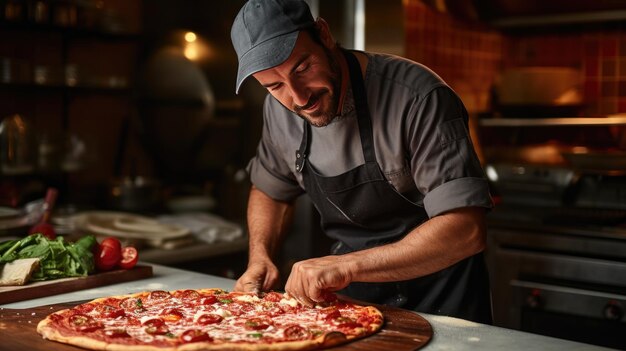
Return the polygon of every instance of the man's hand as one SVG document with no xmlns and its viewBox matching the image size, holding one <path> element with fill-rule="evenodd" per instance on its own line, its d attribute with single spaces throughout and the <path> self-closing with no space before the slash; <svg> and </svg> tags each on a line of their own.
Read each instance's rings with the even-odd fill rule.
<svg viewBox="0 0 626 351">
<path fill-rule="evenodd" d="M 256 293 L 263 291 L 269 290 L 276 287 L 279 281 L 279 272 L 276 266 L 270 260 L 265 260 L 263 261 L 253 262 L 249 264 L 246 271 L 237 281 L 234 288 L 235 291 L 251 292 Z"/>
<path fill-rule="evenodd" d="M 351 281 L 351 277 L 348 269 L 349 265 L 341 258 L 344 256 L 326 256 L 324 257 L 310 259 L 298 262 L 293 265 L 290 275 L 285 286 L 285 291 L 291 296 L 303 304 L 310 307 L 316 303 L 324 301 L 330 292 L 339 290 L 347 286 Z"/>
</svg>

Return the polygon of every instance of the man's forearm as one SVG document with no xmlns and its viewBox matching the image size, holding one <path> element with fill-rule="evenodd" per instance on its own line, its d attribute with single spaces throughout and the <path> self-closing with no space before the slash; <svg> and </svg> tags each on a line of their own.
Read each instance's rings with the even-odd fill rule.
<svg viewBox="0 0 626 351">
<path fill-rule="evenodd" d="M 413 230 L 403 239 L 394 243 L 345 255 L 342 259 L 349 267 L 350 281 L 371 282 L 401 281 L 427 275 L 439 271 L 452 265 L 483 250 L 485 246 L 485 235 L 484 208 L 466 208 L 434 217 Z"/>
<path fill-rule="evenodd" d="M 247 215 L 250 239 L 249 250 L 249 254 L 250 262 L 256 259 L 272 259 L 277 251 L 283 236 L 292 220 L 293 212 L 293 204 L 274 200 L 258 189 L 253 186 L 250 192 Z"/>
</svg>

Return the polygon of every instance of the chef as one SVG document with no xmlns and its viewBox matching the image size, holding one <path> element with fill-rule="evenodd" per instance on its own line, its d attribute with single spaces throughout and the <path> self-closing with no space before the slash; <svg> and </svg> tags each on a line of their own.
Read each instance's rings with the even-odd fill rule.
<svg viewBox="0 0 626 351">
<path fill-rule="evenodd" d="M 264 102 L 264 126 L 257 153 L 247 167 L 253 184 L 248 203 L 249 259 L 247 269 L 236 283 L 235 291 L 261 291 L 279 287 L 279 272 L 273 260 L 293 213 L 294 200 L 305 192 L 320 213 L 323 232 L 336 241 L 330 255 L 294 263 L 284 290 L 307 306 L 322 301 L 333 291 L 361 300 L 491 324 L 490 290 L 483 252 L 485 245 L 485 214 L 492 205 L 487 182 L 468 135 L 468 115 L 460 99 L 442 79 L 423 65 L 396 56 L 343 49 L 334 39 L 327 23 L 321 18 L 314 20 L 306 3 L 299 0 L 249 0 L 240 11 L 231 28 L 231 38 L 238 57 L 237 93 L 246 78 L 253 76 L 269 93 Z"/>
</svg>

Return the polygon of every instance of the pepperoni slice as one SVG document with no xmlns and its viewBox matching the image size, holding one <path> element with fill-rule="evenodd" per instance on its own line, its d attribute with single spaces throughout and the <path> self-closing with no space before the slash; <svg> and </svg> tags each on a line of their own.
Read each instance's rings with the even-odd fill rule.
<svg viewBox="0 0 626 351">
<path fill-rule="evenodd" d="M 83 303 L 85 304 L 81 304 L 74 307 L 71 309 L 79 313 L 88 313 L 92 311 L 96 306 L 95 304 L 91 303 Z"/>
<path fill-rule="evenodd" d="M 255 311 L 255 307 L 253 304 L 249 303 L 241 303 L 237 302 L 239 303 L 231 303 L 223 307 L 230 312 L 233 316 L 241 316 L 245 314 L 250 312 Z"/>
<path fill-rule="evenodd" d="M 152 335 L 163 335 L 169 332 L 169 331 L 163 320 L 159 318 L 155 318 L 146 321 L 142 324 L 147 328 L 145 328 L 145 332 Z"/>
<path fill-rule="evenodd" d="M 176 292 L 176 297 L 180 298 L 184 300 L 191 300 L 200 298 L 201 295 L 197 291 L 189 289 L 185 290 Z"/>
<path fill-rule="evenodd" d="M 182 333 L 180 337 L 181 342 L 185 343 L 204 342 L 209 342 L 213 341 L 213 338 L 208 335 L 207 333 L 200 330 L 192 329 L 191 329 Z"/>
<path fill-rule="evenodd" d="M 310 331 L 303 327 L 299 325 L 294 324 L 289 326 L 285 328 L 284 333 L 284 337 L 288 340 L 292 341 L 299 340 L 306 340 L 311 338 L 312 334 Z"/>
<path fill-rule="evenodd" d="M 163 310 L 160 314 L 161 318 L 166 321 L 172 322 L 176 322 L 183 318 L 184 315 L 182 311 L 176 308 L 168 308 Z"/>
<path fill-rule="evenodd" d="M 70 325 L 75 329 L 82 332 L 91 332 L 103 328 L 103 324 L 95 320 L 91 317 L 83 314 L 75 314 L 70 316 L 68 320 Z"/>
<path fill-rule="evenodd" d="M 221 322 L 223 319 L 223 317 L 219 315 L 215 314 L 203 314 L 198 318 L 197 323 L 201 325 L 205 325 L 214 324 Z"/>
<path fill-rule="evenodd" d="M 120 303 L 120 307 L 127 311 L 133 311 L 138 312 L 144 310 L 143 301 L 139 298 L 126 298 Z"/>
<path fill-rule="evenodd" d="M 95 307 L 96 312 L 98 313 L 100 317 L 109 318 L 116 318 L 121 316 L 125 316 L 125 312 L 124 309 L 116 307 L 111 305 L 105 304 L 100 304 Z"/>
<path fill-rule="evenodd" d="M 203 297 L 199 299 L 199 303 L 203 305 L 207 305 L 214 304 L 216 301 L 217 303 L 217 297 L 213 295 L 208 295 L 210 296 Z"/>
<path fill-rule="evenodd" d="M 270 324 L 267 323 L 265 319 L 259 318 L 251 318 L 247 320 L 246 320 L 244 324 L 245 328 L 249 330 L 264 330 L 268 328 L 269 328 Z"/>
<path fill-rule="evenodd" d="M 172 296 L 171 295 L 169 292 L 161 290 L 155 290 L 150 293 L 149 298 L 152 300 L 162 300 Z"/>
</svg>

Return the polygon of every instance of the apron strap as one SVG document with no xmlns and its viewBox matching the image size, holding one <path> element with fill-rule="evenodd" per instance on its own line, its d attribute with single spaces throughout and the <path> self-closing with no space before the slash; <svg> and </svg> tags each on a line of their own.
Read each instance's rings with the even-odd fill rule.
<svg viewBox="0 0 626 351">
<path fill-rule="evenodd" d="M 353 92 L 358 121 L 361 142 L 365 163 L 376 162 L 376 156 L 373 141 L 373 135 L 371 121 L 365 88 L 360 65 L 354 54 L 347 50 L 342 50 L 347 61 L 350 73 L 351 84 Z"/>
</svg>

